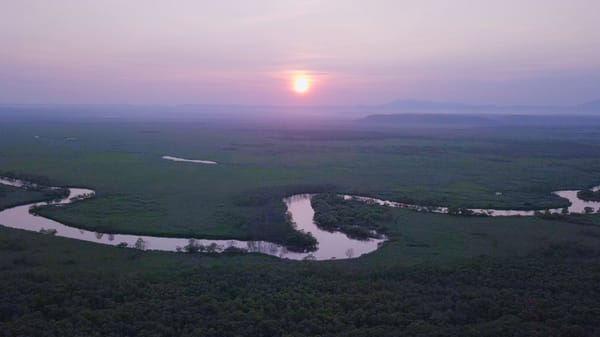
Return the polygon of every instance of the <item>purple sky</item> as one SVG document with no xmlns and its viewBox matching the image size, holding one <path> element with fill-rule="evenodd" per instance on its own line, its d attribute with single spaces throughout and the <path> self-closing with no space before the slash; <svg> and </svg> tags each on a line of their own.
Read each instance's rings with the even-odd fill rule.
<svg viewBox="0 0 600 337">
<path fill-rule="evenodd" d="M 191 103 L 256 104 L 373 104 L 403 98 L 506 104 L 569 104 L 600 98 L 600 0 L 376 0 L 366 1 L 338 0 L 229 0 L 209 1 L 187 0 L 8 0 L 0 3 L 0 103 L 108 103 L 173 104 Z M 299 96 L 290 91 L 290 75 L 296 70 L 304 70 L 315 79 L 310 94 Z"/>
</svg>

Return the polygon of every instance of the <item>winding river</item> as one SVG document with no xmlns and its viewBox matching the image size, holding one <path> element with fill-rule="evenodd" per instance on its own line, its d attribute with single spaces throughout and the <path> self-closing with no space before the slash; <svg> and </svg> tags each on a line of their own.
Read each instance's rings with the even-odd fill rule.
<svg viewBox="0 0 600 337">
<path fill-rule="evenodd" d="M 216 252 L 221 252 L 230 247 L 242 248 L 250 252 L 256 252 L 284 258 L 297 260 L 308 259 L 322 260 L 354 258 L 373 251 L 385 240 L 373 239 L 364 241 L 352 239 L 341 233 L 324 231 L 317 227 L 313 220 L 314 212 L 311 205 L 311 195 L 307 194 L 289 196 L 283 200 L 298 230 L 311 233 L 319 243 L 316 251 L 308 253 L 291 252 L 281 245 L 265 241 L 217 240 L 194 239 L 196 244 L 208 247 Z M 178 251 L 190 243 L 188 238 L 178 238 L 121 234 L 108 234 L 85 230 L 65 225 L 53 220 L 30 213 L 30 207 L 52 204 L 56 207 L 88 198 L 94 195 L 94 190 L 79 188 L 69 188 L 69 196 L 59 201 L 33 203 L 6 209 L 0 212 L 0 224 L 8 227 L 38 232 L 52 233 L 57 236 L 117 246 L 135 247 L 148 250 L 171 251 Z M 22 187 L 24 182 L 0 178 L 0 184 Z"/>
<path fill-rule="evenodd" d="M 385 239 L 354 240 L 340 232 L 330 232 L 320 229 L 313 221 L 314 211 L 311 207 L 311 194 L 298 194 L 283 199 L 297 229 L 311 234 L 318 240 L 318 249 L 310 253 L 291 252 L 281 245 L 264 241 L 216 240 L 194 239 L 196 244 L 209 247 L 211 251 L 221 252 L 230 247 L 242 248 L 250 252 L 256 252 L 284 258 L 298 260 L 307 259 L 322 260 L 355 258 L 375 250 L 382 244 Z M 116 246 L 133 247 L 140 249 L 166 251 L 181 251 L 190 241 L 186 238 L 177 238 L 121 234 L 108 234 L 71 227 L 50 219 L 30 213 L 30 208 L 50 204 L 56 207 L 88 198 L 94 195 L 94 190 L 79 188 L 69 188 L 69 196 L 59 201 L 34 203 L 9 208 L 0 212 L 0 224 L 4 226 L 31 231 L 51 233 L 58 236 Z M 344 198 L 380 204 L 385 206 L 448 214 L 448 207 L 427 207 L 358 196 L 343 195 Z M 584 213 L 587 206 L 595 212 L 600 212 L 600 202 L 586 202 L 577 197 L 577 190 L 553 192 L 559 196 L 569 200 L 571 205 L 568 209 L 570 213 Z M 534 216 L 536 211 L 499 210 L 487 209 L 472 209 L 473 213 L 494 216 Z M 0 178 L 0 184 L 22 187 L 24 183 L 20 181 Z M 552 213 L 563 212 L 561 208 L 546 210 Z M 600 190 L 600 186 L 593 189 Z"/>
<path fill-rule="evenodd" d="M 566 199 L 570 202 L 570 206 L 566 208 L 567 212 L 575 214 L 584 214 L 588 212 L 595 213 L 600 212 L 600 202 L 587 201 L 580 199 L 577 195 L 580 190 L 564 190 L 552 192 L 557 196 Z M 435 213 L 448 214 L 449 210 L 447 207 L 443 207 L 425 206 L 378 199 L 369 197 L 346 195 L 341 196 L 347 200 L 356 200 L 394 208 L 404 208 L 419 211 L 430 212 Z M 489 209 L 475 209 L 464 209 L 473 213 L 471 215 L 481 215 L 497 217 L 500 216 L 533 216 L 537 213 L 544 213 L 559 214 L 564 212 L 565 208 L 557 208 L 541 210 L 511 210 Z M 600 191 L 600 185 L 590 189 L 593 191 Z"/>
</svg>

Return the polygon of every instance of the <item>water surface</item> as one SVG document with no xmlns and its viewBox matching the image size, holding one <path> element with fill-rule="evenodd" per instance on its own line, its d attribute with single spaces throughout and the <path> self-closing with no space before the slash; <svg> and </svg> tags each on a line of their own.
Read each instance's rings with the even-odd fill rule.
<svg viewBox="0 0 600 337">
<path fill-rule="evenodd" d="M 184 162 L 195 163 L 212 165 L 216 165 L 217 163 L 218 162 L 207 160 L 191 159 L 187 159 L 178 157 L 170 156 L 163 156 L 160 158 L 167 160 L 179 162 Z"/>
<path fill-rule="evenodd" d="M 566 208 L 567 213 L 578 214 L 586 214 L 586 207 L 594 213 L 600 212 L 600 202 L 586 201 L 581 199 L 576 195 L 581 190 L 565 190 L 552 192 L 554 194 L 569 201 L 570 205 L 565 208 L 557 208 L 537 210 L 515 210 L 466 208 L 465 210 L 471 211 L 474 215 L 501 216 L 533 216 L 537 213 L 549 213 L 553 214 L 564 213 Z M 368 197 L 349 195 L 342 195 L 343 199 L 350 200 L 350 199 L 395 208 L 404 208 L 417 211 L 448 214 L 449 207 L 426 206 L 404 203 Z M 600 190 L 600 186 L 597 186 L 590 189 L 596 191 Z"/>
</svg>

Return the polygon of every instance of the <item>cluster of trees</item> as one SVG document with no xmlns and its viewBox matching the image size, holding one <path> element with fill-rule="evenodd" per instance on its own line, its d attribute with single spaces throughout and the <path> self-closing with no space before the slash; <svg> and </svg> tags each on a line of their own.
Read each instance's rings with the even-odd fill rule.
<svg viewBox="0 0 600 337">
<path fill-rule="evenodd" d="M 473 216 L 484 217 L 491 216 L 491 212 L 476 212 L 470 209 L 461 207 L 449 207 L 447 213 L 448 215 L 459 216 Z M 491 205 L 490 208 L 492 208 Z"/>
<path fill-rule="evenodd" d="M 208 245 L 204 245 L 200 243 L 194 239 L 189 239 L 188 244 L 183 247 L 177 247 L 177 252 L 194 253 L 205 253 L 209 254 L 218 253 L 229 255 L 238 254 L 244 254 L 248 253 L 247 249 L 231 246 L 224 248 L 214 243 Z"/>
<path fill-rule="evenodd" d="M 187 253 L 196 253 L 201 252 L 212 253 L 216 252 L 221 249 L 220 248 L 216 243 L 213 243 L 209 245 L 203 245 L 199 243 L 194 239 L 189 239 L 188 244 L 182 248 L 178 247 L 177 248 L 178 251 L 182 251 L 182 250 Z"/>
<path fill-rule="evenodd" d="M 283 201 L 283 198 L 296 194 L 307 193 L 319 193 L 332 190 L 334 185 L 285 185 L 276 187 L 262 188 L 250 190 L 236 197 L 234 202 L 236 206 L 243 207 L 247 207 L 249 215 L 242 219 L 243 224 L 248 230 L 250 234 L 249 240 L 263 240 L 278 243 L 285 246 L 288 250 L 296 252 L 305 252 L 314 251 L 317 246 L 317 241 L 311 234 L 297 231 L 286 211 L 286 206 Z"/>
<path fill-rule="evenodd" d="M 596 191 L 588 190 L 582 190 L 577 193 L 578 198 L 579 198 L 586 201 L 591 201 L 600 202 L 600 190 Z"/>
<path fill-rule="evenodd" d="M 313 196 L 311 200 L 312 207 L 315 211 L 314 220 L 317 225 L 325 230 L 334 231 L 340 231 L 352 238 L 363 239 L 378 237 L 382 234 L 388 231 L 388 224 L 394 220 L 390 209 L 386 207 L 373 203 L 367 203 L 351 199 L 347 200 L 333 193 L 324 193 Z"/>
<path fill-rule="evenodd" d="M 448 213 L 449 215 L 464 216 L 471 216 L 475 215 L 475 212 L 471 210 L 466 208 L 450 207 L 448 209 Z"/>
<path fill-rule="evenodd" d="M 69 196 L 70 192 L 67 188 L 51 188 L 47 187 L 37 186 L 36 188 L 31 190 L 42 192 L 41 193 L 43 194 L 43 198 L 46 200 L 56 201 L 61 200 Z"/>
<path fill-rule="evenodd" d="M 7 171 L 0 173 L 0 176 L 10 179 L 16 180 L 20 180 L 24 182 L 28 185 L 34 185 L 51 186 L 51 181 L 47 176 L 35 175 L 19 172 L 20 173 L 10 171 Z"/>
<path fill-rule="evenodd" d="M 285 197 L 298 194 L 310 194 L 332 192 L 335 188 L 335 186 L 326 184 L 321 185 L 301 184 L 295 185 L 285 185 L 274 187 L 266 187 L 249 190 L 235 198 L 235 204 L 242 206 L 263 206 L 268 204 L 271 200 L 275 199 L 280 200 Z"/>
<path fill-rule="evenodd" d="M 99 259 L 94 269 L 72 265 L 66 271 L 44 268 L 35 255 L 3 262 L 0 279 L 0 335 L 9 337 L 18 336 L 254 336 L 486 336 L 597 336 L 600 332 L 597 320 L 599 313 L 600 251 L 574 246 L 553 247 L 540 256 L 502 262 L 483 259 L 449 270 L 402 268 L 389 264 L 372 267 L 340 263 L 288 262 L 269 259 L 239 259 L 221 256 L 213 258 L 187 258 L 210 263 L 174 269 L 162 275 L 156 271 L 119 274 L 103 272 L 105 263 L 115 263 L 114 259 Z M 141 256 L 138 252 L 131 264 Z M 7 246 L 0 248 L 6 254 Z"/>
<path fill-rule="evenodd" d="M 263 240 L 278 243 L 285 246 L 289 250 L 295 252 L 306 252 L 315 250 L 317 245 L 317 240 L 309 233 L 297 231 L 289 215 L 288 216 L 286 206 L 281 198 L 274 197 L 266 201 L 266 204 L 260 206 L 258 214 L 250 216 L 245 219 L 245 226 L 247 226 L 250 233 L 249 240 Z"/>
<path fill-rule="evenodd" d="M 43 234 L 52 235 L 56 235 L 57 231 L 57 230 L 52 228 L 46 229 L 47 228 L 43 228 L 41 229 L 40 229 L 39 233 Z"/>
<path fill-rule="evenodd" d="M 59 200 L 69 196 L 69 190 L 66 188 L 54 188 L 50 187 L 50 179 L 45 176 L 32 175 L 20 173 L 8 172 L 2 172 L 0 177 L 7 178 L 13 180 L 18 180 L 24 183 L 23 188 L 29 191 L 40 192 L 42 195 L 31 202 Z"/>
</svg>

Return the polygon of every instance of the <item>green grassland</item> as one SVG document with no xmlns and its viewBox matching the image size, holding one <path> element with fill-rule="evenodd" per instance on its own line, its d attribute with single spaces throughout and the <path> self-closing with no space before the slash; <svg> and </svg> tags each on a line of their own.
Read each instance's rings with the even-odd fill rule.
<svg viewBox="0 0 600 337">
<path fill-rule="evenodd" d="M 30 186 L 26 188 L 21 188 L 0 184 L 0 210 L 20 205 L 27 203 L 47 201 L 51 200 L 64 198 L 69 192 L 65 189 L 50 189 L 43 187 L 34 187 Z"/>
<path fill-rule="evenodd" d="M 313 202 L 316 220 L 323 216 L 334 217 L 332 224 L 339 223 L 341 232 L 349 225 L 372 229 L 377 229 L 389 238 L 381 248 L 362 259 L 369 264 L 389 260 L 408 266 L 423 264 L 430 264 L 440 268 L 446 265 L 452 266 L 473 258 L 484 257 L 507 257 L 524 256 L 554 245 L 566 244 L 593 247 L 597 244 L 600 231 L 600 215 L 573 215 L 554 217 L 547 219 L 540 217 L 496 217 L 456 216 L 423 212 L 366 204 L 361 202 L 339 198 L 333 202 L 328 195 L 319 195 Z"/>
<path fill-rule="evenodd" d="M 554 189 L 585 188 L 599 183 L 600 135 L 592 129 L 571 130 L 539 129 L 515 130 L 511 128 L 422 130 L 404 129 L 377 131 L 345 126 L 301 130 L 239 125 L 218 126 L 201 123 L 149 122 L 54 122 L 44 123 L 17 123 L 0 135 L 0 170 L 47 176 L 54 185 L 90 187 L 97 191 L 95 198 L 59 209 L 45 209 L 42 214 L 75 225 L 96 230 L 145 234 L 269 240 L 279 242 L 293 230 L 284 220 L 285 207 L 280 199 L 289 194 L 305 192 L 331 191 L 373 196 L 394 200 L 436 205 L 506 208 L 541 208 L 566 206 L 564 200 L 550 194 Z M 161 160 L 162 155 L 218 161 L 220 165 L 202 165 Z"/>
<path fill-rule="evenodd" d="M 368 256 L 374 261 L 385 260 L 393 260 L 407 265 L 424 264 L 432 264 L 437 266 L 448 265 L 452 266 L 477 257 L 506 257 L 525 256 L 552 246 L 564 244 L 594 247 L 599 241 L 600 227 L 596 226 L 572 224 L 565 221 L 552 221 L 534 217 L 504 217 L 500 218 L 449 216 L 442 214 L 421 213 L 402 209 L 393 209 L 394 221 L 389 224 L 388 235 L 390 239 L 383 247 Z M 593 215 L 594 219 L 600 219 L 600 216 Z"/>
<path fill-rule="evenodd" d="M 0 210 L 11 207 L 38 200 L 42 201 L 47 199 L 42 192 L 36 191 L 30 191 L 20 188 L 4 185 L 0 184 Z"/>
</svg>

